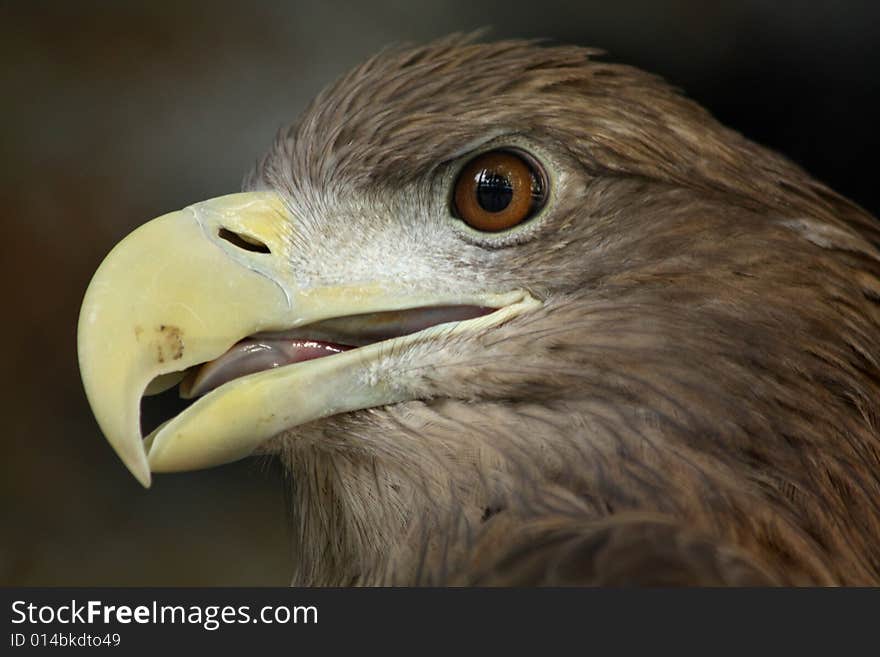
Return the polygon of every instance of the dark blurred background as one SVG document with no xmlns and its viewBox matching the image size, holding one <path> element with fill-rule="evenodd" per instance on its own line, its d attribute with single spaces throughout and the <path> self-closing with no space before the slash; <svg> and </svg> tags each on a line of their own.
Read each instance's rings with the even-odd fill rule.
<svg viewBox="0 0 880 657">
<path fill-rule="evenodd" d="M 0 206 L 2 210 L 2 361 L 2 479 L 0 483 L 0 584 L 286 584 L 292 571 L 283 477 L 273 462 L 252 460 L 200 473 L 158 476 L 151 491 L 141 489 L 102 440 L 80 388 L 74 336 L 78 307 L 91 274 L 114 243 L 143 221 L 197 201 L 238 190 L 243 173 L 268 145 L 279 127 L 292 120 L 323 85 L 387 43 L 425 40 L 451 32 L 491 26 L 490 37 L 537 37 L 604 48 L 612 58 L 662 74 L 729 124 L 754 139 L 782 151 L 824 181 L 877 214 L 880 206 L 876 159 L 880 110 L 880 10 L 873 2 L 798 3 L 769 0 L 648 2 L 634 0 L 553 2 L 549 0 L 457 1 L 301 2 L 0 2 Z"/>
</svg>

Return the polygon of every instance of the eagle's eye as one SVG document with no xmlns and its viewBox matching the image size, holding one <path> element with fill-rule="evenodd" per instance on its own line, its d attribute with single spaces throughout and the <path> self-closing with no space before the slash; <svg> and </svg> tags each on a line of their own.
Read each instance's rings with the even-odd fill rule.
<svg viewBox="0 0 880 657">
<path fill-rule="evenodd" d="M 543 206 L 546 200 L 546 177 L 540 165 L 529 155 L 519 150 L 504 149 L 491 151 L 477 156 L 467 164 L 456 179 L 453 196 L 453 214 L 476 230 L 488 232 L 496 232 L 511 228 L 535 215 Z"/>
</svg>

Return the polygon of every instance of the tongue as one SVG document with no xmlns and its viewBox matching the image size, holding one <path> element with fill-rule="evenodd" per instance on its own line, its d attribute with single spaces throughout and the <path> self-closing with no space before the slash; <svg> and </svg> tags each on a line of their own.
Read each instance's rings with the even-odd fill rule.
<svg viewBox="0 0 880 657">
<path fill-rule="evenodd" d="M 303 339 L 275 339 L 262 338 L 242 340 L 221 356 L 188 373 L 180 385 L 180 396 L 185 399 L 198 397 L 231 380 L 260 371 L 335 354 L 353 348 L 349 346 L 327 342 Z"/>
</svg>

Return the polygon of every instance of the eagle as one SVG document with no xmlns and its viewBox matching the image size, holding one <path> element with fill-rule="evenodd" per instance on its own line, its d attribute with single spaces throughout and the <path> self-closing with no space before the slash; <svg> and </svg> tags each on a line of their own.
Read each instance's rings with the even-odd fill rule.
<svg viewBox="0 0 880 657">
<path fill-rule="evenodd" d="M 458 34 L 423 45 L 391 46 L 364 62 L 322 91 L 246 176 L 242 191 L 199 203 L 147 222 L 117 244 L 96 271 L 83 300 L 77 332 L 82 383 L 101 431 L 127 468 L 146 487 L 155 473 L 206 468 L 261 453 L 279 458 L 289 475 L 296 585 L 475 585 L 479 586 L 880 585 L 880 228 L 872 216 L 786 159 L 731 130 L 666 82 L 636 68 L 606 61 L 597 50 L 525 40 L 490 42 Z M 166 391 L 188 400 L 186 408 L 151 431 L 141 431 L 141 398 Z"/>
</svg>

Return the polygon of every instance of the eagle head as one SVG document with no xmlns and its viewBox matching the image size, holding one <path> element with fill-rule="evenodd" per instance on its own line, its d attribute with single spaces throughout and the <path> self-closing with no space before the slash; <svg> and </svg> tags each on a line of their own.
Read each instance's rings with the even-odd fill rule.
<svg viewBox="0 0 880 657">
<path fill-rule="evenodd" d="M 136 478 L 149 487 L 152 473 L 211 467 L 259 452 L 279 455 L 291 474 L 299 583 L 406 582 L 878 582 L 878 297 L 878 230 L 872 218 L 785 159 L 746 140 L 651 74 L 595 59 L 596 51 L 515 41 L 486 44 L 454 36 L 425 46 L 385 50 L 325 89 L 247 176 L 243 191 L 192 205 L 144 224 L 113 249 L 96 272 L 82 305 L 77 343 L 84 386 L 102 432 Z M 144 437 L 140 428 L 141 397 L 175 387 L 192 404 Z"/>
</svg>

